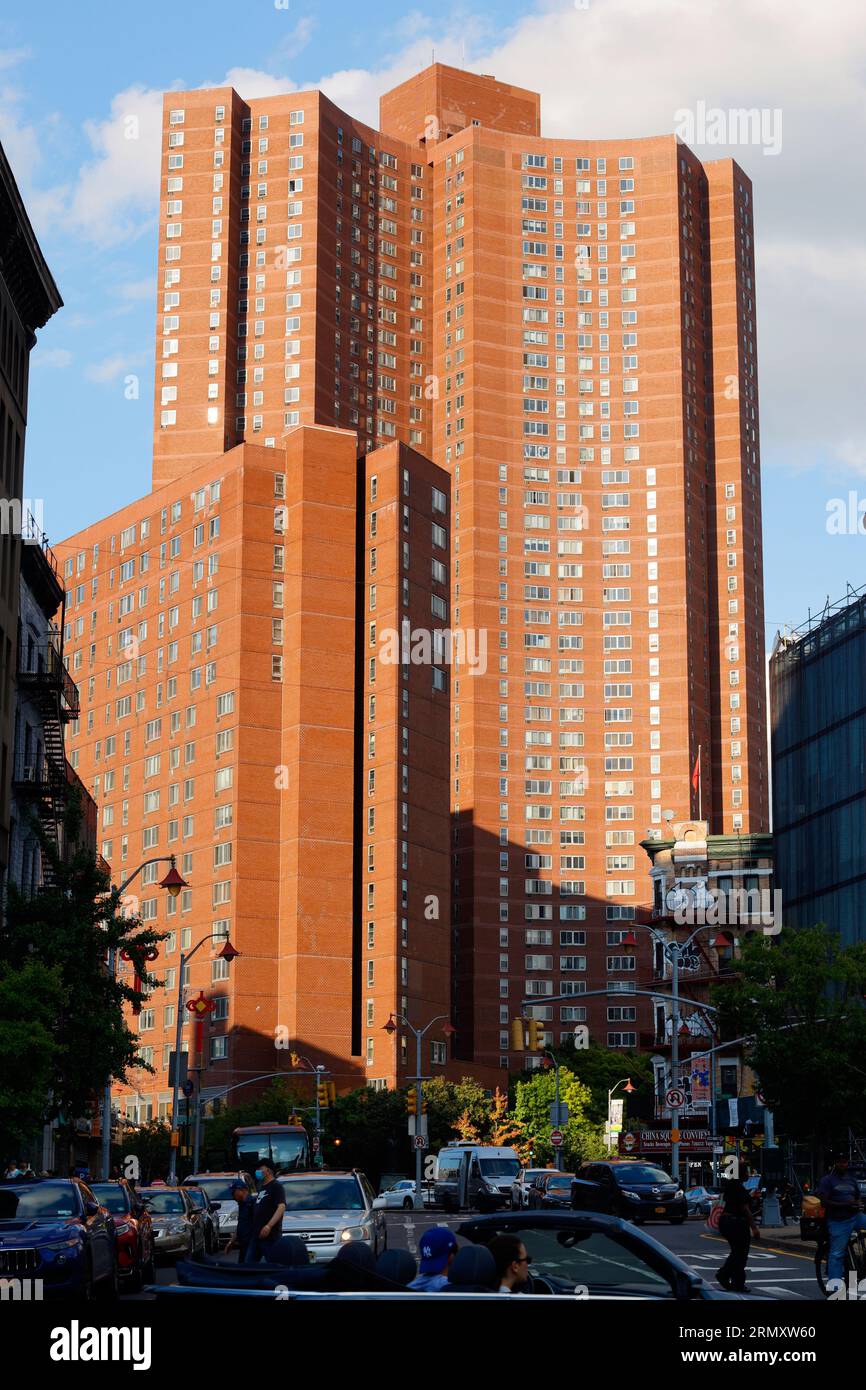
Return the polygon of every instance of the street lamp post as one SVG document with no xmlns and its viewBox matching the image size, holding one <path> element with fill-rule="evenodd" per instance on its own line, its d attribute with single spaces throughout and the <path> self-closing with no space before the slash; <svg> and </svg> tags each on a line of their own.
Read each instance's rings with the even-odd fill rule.
<svg viewBox="0 0 866 1390">
<path fill-rule="evenodd" d="M 662 947 L 671 963 L 671 1016 L 672 1030 L 671 1053 L 671 1088 L 679 1089 L 680 1076 L 679 1039 L 680 1023 L 679 1000 L 679 972 L 682 959 L 689 946 L 701 932 L 707 930 L 716 931 L 720 944 L 730 944 L 730 940 L 710 924 L 700 924 L 681 945 L 673 936 L 669 941 L 658 929 L 647 924 L 634 922 L 630 930 L 622 939 L 621 946 L 628 950 L 635 950 L 637 943 L 633 928 L 640 927 L 648 932 Z M 671 1165 L 673 1178 L 679 1183 L 680 1152 L 679 1123 L 680 1105 L 671 1105 Z"/>
<path fill-rule="evenodd" d="M 152 858 L 144 861 L 117 888 L 112 890 L 120 900 L 130 885 L 143 870 L 151 864 L 166 863 L 170 865 L 169 871 L 159 885 L 167 891 L 172 897 L 176 897 L 185 883 L 176 868 L 175 855 Z M 111 1076 L 109 1075 L 104 1088 L 102 1111 L 101 1163 L 103 1180 L 108 1180 L 110 1171 L 111 1115 Z M 107 970 L 111 981 L 115 979 L 117 962 L 115 949 L 111 946 L 108 951 Z"/>
<path fill-rule="evenodd" d="M 177 1152 L 179 1139 L 178 1130 L 181 1044 L 182 1040 L 184 976 L 185 968 L 192 957 L 205 942 L 213 942 L 212 933 L 201 938 L 199 942 L 186 953 L 181 952 L 178 976 L 178 991 L 176 1005 L 175 1044 L 175 1060 L 171 1120 L 171 1152 L 169 1176 L 168 1180 L 170 1184 L 175 1184 L 177 1176 Z M 217 957 L 224 959 L 230 963 L 239 953 L 227 938 Z"/>
<path fill-rule="evenodd" d="M 395 1017 L 392 1012 L 383 1028 L 390 1036 L 396 1032 L 398 1024 L 405 1026 L 414 1036 L 416 1041 L 416 1076 L 408 1079 L 415 1081 L 416 1119 L 415 1139 L 419 1139 L 423 1112 L 423 1079 L 421 1073 L 422 1058 L 421 1047 L 423 1037 L 435 1023 L 448 1019 L 448 1015 L 438 1015 L 422 1029 L 415 1028 L 404 1015 L 400 1014 Z M 415 1210 L 423 1209 L 422 1176 L 423 1166 L 423 1149 L 416 1143 L 415 1149 L 416 1167 L 414 1202 Z M 456 1031 L 447 1021 L 442 1031 L 449 1037 Z"/>
<path fill-rule="evenodd" d="M 620 1086 L 624 1085 L 624 1089 L 627 1094 L 633 1093 L 636 1088 L 631 1084 L 630 1077 L 626 1077 L 617 1082 L 613 1087 L 608 1089 L 607 1116 L 607 1131 L 608 1147 L 611 1148 L 612 1122 L 612 1098 L 616 1091 Z"/>
</svg>

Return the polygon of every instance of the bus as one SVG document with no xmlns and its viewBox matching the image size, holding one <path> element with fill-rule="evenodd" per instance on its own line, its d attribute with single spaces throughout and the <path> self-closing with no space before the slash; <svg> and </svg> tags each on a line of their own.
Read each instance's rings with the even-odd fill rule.
<svg viewBox="0 0 866 1390">
<path fill-rule="evenodd" d="M 232 1162 L 235 1169 L 253 1174 L 261 1161 L 267 1161 L 277 1175 L 311 1170 L 311 1147 L 307 1130 L 301 1125 L 268 1122 L 234 1129 L 232 1137 Z"/>
</svg>

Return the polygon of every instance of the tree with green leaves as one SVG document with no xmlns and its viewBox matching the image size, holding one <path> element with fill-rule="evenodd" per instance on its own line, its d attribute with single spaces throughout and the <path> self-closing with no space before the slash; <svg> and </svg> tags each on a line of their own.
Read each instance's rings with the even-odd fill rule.
<svg viewBox="0 0 866 1390">
<path fill-rule="evenodd" d="M 866 942 L 843 947 L 839 934 L 823 924 L 803 929 L 784 928 L 775 938 L 755 933 L 745 939 L 737 961 L 737 978 L 713 989 L 713 1002 L 719 1009 L 723 1037 L 748 1037 L 743 1050 L 748 1063 L 756 1071 L 768 1106 L 774 1111 L 778 1132 L 800 1140 L 813 1140 L 821 1144 L 843 1137 L 850 1126 L 860 1135 L 866 1131 Z"/>
<path fill-rule="evenodd" d="M 554 1149 L 550 1142 L 551 1131 L 550 1110 L 556 1094 L 555 1070 L 551 1067 L 532 1072 L 527 1079 L 516 1081 L 512 1115 L 532 1142 L 532 1166 L 543 1166 L 554 1159 Z M 566 1171 L 574 1171 L 579 1163 L 588 1159 L 602 1157 L 606 1152 L 601 1128 L 590 1120 L 588 1112 L 591 1100 L 589 1088 L 568 1068 L 560 1066 L 560 1101 L 569 1107 L 569 1122 L 561 1127 L 563 1134 L 562 1152 Z"/>
<path fill-rule="evenodd" d="M 591 1092 L 586 1114 L 592 1124 L 604 1126 L 607 1120 L 608 1093 L 625 1077 L 630 1078 L 635 1090 L 626 1097 L 627 1113 L 631 1119 L 644 1119 L 652 1124 L 654 1117 L 654 1074 L 649 1055 L 629 1050 L 612 1050 L 593 1042 L 586 1048 L 575 1048 L 572 1042 L 550 1050 L 560 1063 L 568 1068 Z M 623 1098 L 623 1090 L 621 1086 L 616 1097 Z"/>
<path fill-rule="evenodd" d="M 143 925 L 138 917 L 123 915 L 119 894 L 97 862 L 84 837 L 80 798 L 72 795 L 66 810 L 64 840 L 67 852 L 62 856 L 38 823 L 33 823 L 48 870 L 45 885 L 32 897 L 23 896 L 10 883 L 4 920 L 0 926 L 0 1055 L 3 1079 L 0 1089 L 0 1132 L 21 1136 L 46 1120 L 61 1116 L 69 1123 L 90 1113 L 109 1076 L 123 1082 L 134 1069 L 146 1066 L 139 1057 L 137 1040 L 124 1015 L 124 1005 L 140 1004 L 145 995 L 119 974 L 113 979 L 106 967 L 108 949 L 127 951 L 138 965 L 143 982 L 149 986 L 144 965 L 145 953 L 165 936 Z"/>
</svg>

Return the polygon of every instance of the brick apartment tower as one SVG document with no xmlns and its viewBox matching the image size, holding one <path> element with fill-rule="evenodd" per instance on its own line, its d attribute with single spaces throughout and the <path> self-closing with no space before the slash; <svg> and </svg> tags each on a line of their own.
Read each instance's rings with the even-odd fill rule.
<svg viewBox="0 0 866 1390">
<path fill-rule="evenodd" d="M 701 807 L 715 833 L 767 828 L 759 456 L 751 182 L 733 162 L 702 163 L 674 137 L 595 142 L 542 138 L 537 94 L 436 64 L 382 98 L 379 133 L 353 120 L 317 91 L 244 102 L 231 88 L 173 93 L 164 103 L 153 487 L 184 497 L 204 464 L 245 441 L 283 450 L 296 426 L 332 426 L 355 434 L 360 455 L 396 440 L 429 457 L 450 480 L 451 627 L 487 637 L 487 669 L 452 668 L 450 751 L 452 1012 L 457 1056 L 516 1069 L 525 1059 L 509 1051 L 507 1022 L 529 997 L 551 1040 L 586 1020 L 593 1037 L 613 1047 L 631 1045 L 653 1030 L 649 1000 L 576 999 L 588 989 L 624 994 L 652 973 L 648 945 L 634 958 L 616 950 L 622 929 L 648 897 L 638 842 L 652 829 L 699 812 L 691 774 L 701 749 Z M 355 756 L 369 775 L 368 722 L 355 721 Z M 352 849 L 361 864 L 379 848 L 364 826 Z M 358 473 L 363 480 L 386 471 L 369 457 Z M 355 974 L 369 979 L 364 939 Z M 575 995 L 575 1004 L 543 1002 L 558 993 Z M 392 928 L 386 942 L 396 961 L 401 952 Z M 358 872 L 362 897 L 374 879 Z"/>
</svg>

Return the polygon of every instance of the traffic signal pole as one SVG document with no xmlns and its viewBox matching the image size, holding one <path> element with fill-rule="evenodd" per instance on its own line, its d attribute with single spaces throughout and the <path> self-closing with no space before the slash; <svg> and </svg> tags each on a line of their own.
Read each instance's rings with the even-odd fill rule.
<svg viewBox="0 0 866 1390">
<path fill-rule="evenodd" d="M 415 1088 L 416 1110 L 416 1139 L 423 1126 L 423 1084 L 421 1078 L 422 1050 L 421 1048 L 422 1036 L 421 1030 L 416 1030 L 416 1079 Z M 423 1196 L 422 1183 L 424 1150 L 416 1145 L 415 1152 L 415 1180 L 414 1203 L 415 1210 L 423 1210 Z"/>
</svg>

